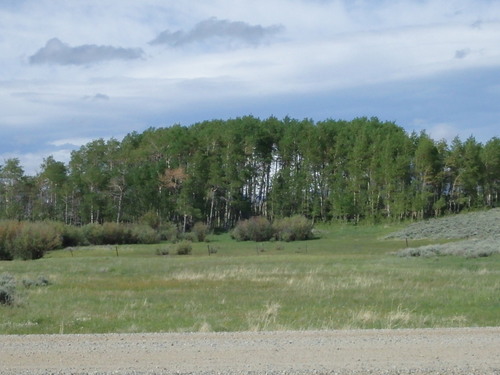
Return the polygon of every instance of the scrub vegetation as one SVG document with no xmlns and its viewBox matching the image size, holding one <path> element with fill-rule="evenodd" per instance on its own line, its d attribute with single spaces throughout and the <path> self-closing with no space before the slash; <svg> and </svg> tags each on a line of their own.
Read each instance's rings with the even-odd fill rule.
<svg viewBox="0 0 500 375">
<path fill-rule="evenodd" d="M 273 240 L 260 242 L 235 242 L 229 234 L 209 235 L 208 242 L 190 242 L 191 254 L 179 256 L 173 243 L 75 247 L 69 250 L 50 251 L 44 258 L 32 261 L 0 261 L 0 273 L 15 296 L 8 304 L 0 304 L 0 333 L 166 332 L 334 329 L 370 328 L 499 326 L 500 254 L 484 257 L 398 257 L 393 254 L 406 248 L 406 238 L 383 238 L 403 227 L 387 225 L 346 225 L 317 225 L 313 240 L 289 242 Z M 450 240 L 409 239 L 409 246 L 417 247 Z M 206 249 L 217 248 L 212 254 Z"/>
<path fill-rule="evenodd" d="M 433 244 L 419 247 L 411 247 L 398 251 L 397 254 L 401 256 L 422 256 L 427 257 L 445 255 L 456 255 L 470 258 L 477 257 L 486 257 L 500 253 L 500 210 L 499 208 L 481 212 L 477 212 L 464 214 L 414 223 L 403 230 L 392 233 L 385 237 L 388 239 L 392 238 L 407 239 L 421 239 L 425 238 L 442 241 L 446 241 L 453 240 L 453 242 Z"/>
</svg>

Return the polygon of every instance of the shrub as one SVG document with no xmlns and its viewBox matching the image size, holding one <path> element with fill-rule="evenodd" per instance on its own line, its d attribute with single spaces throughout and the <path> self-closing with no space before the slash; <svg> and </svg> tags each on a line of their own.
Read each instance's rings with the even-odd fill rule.
<svg viewBox="0 0 500 375">
<path fill-rule="evenodd" d="M 192 229 L 192 233 L 194 233 L 196 237 L 196 239 L 200 242 L 204 242 L 207 238 L 209 231 L 208 225 L 202 222 L 198 222 L 196 223 L 195 223 Z"/>
<path fill-rule="evenodd" d="M 182 241 L 178 243 L 176 247 L 176 253 L 179 255 L 190 255 L 192 251 L 192 243 L 189 241 Z"/>
<path fill-rule="evenodd" d="M 9 274 L 0 274 L 0 304 L 5 305 L 12 305 L 15 299 L 15 280 L 13 276 Z"/>
<path fill-rule="evenodd" d="M 160 228 L 160 238 L 161 240 L 165 240 L 175 242 L 177 241 L 179 236 L 179 232 L 177 227 L 174 223 L 168 222 L 163 224 L 162 224 Z"/>
<path fill-rule="evenodd" d="M 159 242 L 159 236 L 157 232 L 149 226 L 145 225 L 132 225 L 131 230 L 132 239 L 129 243 L 152 244 Z"/>
<path fill-rule="evenodd" d="M 48 251 L 62 247 L 62 237 L 57 224 L 50 222 L 24 222 L 14 241 L 11 251 L 13 258 L 26 260 L 31 259 L 37 259 L 42 257 Z"/>
<path fill-rule="evenodd" d="M 213 246 L 209 245 L 207 245 L 208 250 L 208 254 L 209 256 L 213 254 L 216 254 L 218 251 L 218 247 Z"/>
<path fill-rule="evenodd" d="M 82 233 L 85 243 L 85 245 L 100 245 L 104 244 L 103 239 L 103 229 L 102 225 L 95 223 L 85 224 L 81 229 Z"/>
<path fill-rule="evenodd" d="M 13 255 L 11 252 L 15 238 L 16 238 L 22 227 L 22 223 L 17 221 L 13 221 L 9 220 L 0 222 L 0 260 L 13 260 Z"/>
<path fill-rule="evenodd" d="M 166 248 L 157 248 L 156 251 L 156 255 L 163 256 L 165 256 L 170 254 L 169 248 L 165 247 Z"/>
<path fill-rule="evenodd" d="M 52 222 L 27 222 L 5 221 L 0 223 L 0 259 L 6 260 L 17 259 L 36 259 L 40 258 L 48 251 L 62 247 L 62 233 L 63 227 L 60 223 Z"/>
<path fill-rule="evenodd" d="M 472 239 L 442 244 L 434 244 L 413 248 L 406 248 L 394 253 L 401 257 L 423 257 L 446 256 L 461 256 L 467 258 L 475 258 L 492 256 L 492 255 L 500 253 L 500 249 L 498 246 L 500 239 L 500 235 L 496 235 L 488 238 L 480 239 Z"/>
<path fill-rule="evenodd" d="M 276 239 L 287 242 L 291 241 L 295 241 L 306 240 L 312 238 L 312 233 L 313 225 L 308 219 L 303 216 L 299 215 L 294 216 L 277 220 L 273 224 L 274 231 L 275 233 Z"/>
<path fill-rule="evenodd" d="M 498 223 L 500 219 L 500 208 L 496 208 L 485 211 L 460 214 L 441 218 L 415 222 L 404 229 L 400 231 L 387 235 L 385 239 L 446 239 L 484 238 L 496 235 L 500 235 L 500 227 Z"/>
<path fill-rule="evenodd" d="M 272 238 L 273 234 L 273 229 L 271 224 L 267 218 L 261 216 L 257 217 L 252 217 L 251 219 L 240 221 L 236 226 L 232 232 L 231 235 L 233 238 L 239 241 L 247 241 L 249 240 L 259 242 L 268 240 Z"/>
<path fill-rule="evenodd" d="M 78 246 L 85 245 L 85 237 L 83 233 L 82 228 L 71 225 L 62 225 L 62 247 L 74 247 Z"/>
<path fill-rule="evenodd" d="M 138 222 L 141 224 L 150 226 L 153 229 L 158 230 L 160 226 L 160 219 L 158 215 L 155 211 L 151 210 L 142 215 Z"/>
<path fill-rule="evenodd" d="M 103 224 L 88 224 L 82 227 L 82 232 L 85 244 L 89 245 L 104 245 L 127 244 L 134 244 L 138 243 L 143 244 L 151 244 L 159 242 L 159 237 L 156 231 L 149 226 L 144 224 L 136 224 L 132 225 L 107 222 Z"/>
<path fill-rule="evenodd" d="M 23 279 L 22 282 L 23 286 L 27 288 L 34 287 L 39 287 L 51 285 L 49 279 L 43 276 L 41 276 L 35 279 Z"/>
<path fill-rule="evenodd" d="M 191 232 L 188 232 L 184 233 L 179 237 L 183 240 L 193 242 L 197 242 L 198 240 L 198 239 L 195 233 Z"/>
<path fill-rule="evenodd" d="M 102 244 L 109 244 L 107 245 L 130 243 L 132 237 L 129 228 L 125 225 L 112 222 L 107 222 L 102 225 Z"/>
</svg>

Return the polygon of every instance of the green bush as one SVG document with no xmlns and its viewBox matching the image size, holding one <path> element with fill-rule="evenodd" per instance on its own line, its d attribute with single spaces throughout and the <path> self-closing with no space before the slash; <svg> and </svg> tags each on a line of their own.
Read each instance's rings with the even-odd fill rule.
<svg viewBox="0 0 500 375">
<path fill-rule="evenodd" d="M 273 224 L 273 227 L 275 234 L 276 239 L 279 240 L 288 242 L 291 241 L 295 241 L 306 240 L 312 238 L 312 233 L 313 225 L 308 219 L 300 215 L 297 215 L 290 217 L 276 220 Z"/>
<path fill-rule="evenodd" d="M 179 237 L 183 240 L 193 242 L 197 242 L 198 240 L 198 238 L 195 233 L 191 232 L 188 232 L 184 233 Z"/>
<path fill-rule="evenodd" d="M 202 242 L 204 242 L 207 238 L 207 236 L 209 232 L 209 226 L 202 222 L 198 222 L 196 223 L 195 223 L 192 229 L 192 234 L 193 232 L 196 237 L 197 241 Z"/>
<path fill-rule="evenodd" d="M 107 222 L 103 224 L 102 223 L 103 233 L 102 232 L 103 237 L 102 242 L 105 244 L 118 244 L 133 243 L 135 239 L 132 232 L 131 228 L 127 225 L 111 222 Z"/>
<path fill-rule="evenodd" d="M 10 221 L 0 221 L 0 260 L 12 260 L 13 258 L 12 250 L 14 241 L 21 229 L 23 224 L 21 222 L 8 220 Z"/>
<path fill-rule="evenodd" d="M 190 255 L 192 251 L 192 243 L 189 241 L 182 241 L 178 243 L 176 247 L 176 253 L 179 255 Z"/>
<path fill-rule="evenodd" d="M 66 248 L 67 247 L 71 247 L 82 246 L 86 244 L 85 236 L 84 236 L 82 228 L 71 225 L 62 225 L 62 247 Z"/>
<path fill-rule="evenodd" d="M 177 227 L 174 223 L 168 222 L 161 224 L 159 231 L 160 233 L 160 239 L 168 241 L 175 242 L 178 240 L 179 236 L 179 232 Z"/>
<path fill-rule="evenodd" d="M 139 222 L 141 224 L 150 226 L 153 230 L 158 230 L 160 226 L 160 219 L 158 215 L 155 211 L 150 210 L 140 217 Z"/>
<path fill-rule="evenodd" d="M 254 217 L 248 220 L 244 220 L 239 222 L 231 233 L 232 238 L 241 241 L 257 241 L 255 242 L 267 241 L 273 238 L 283 241 L 293 241 L 306 240 L 313 237 L 312 231 L 313 227 L 312 223 L 306 218 L 300 215 L 296 215 L 288 218 L 278 219 L 272 225 L 265 217 Z"/>
<path fill-rule="evenodd" d="M 236 226 L 232 232 L 231 235 L 233 238 L 239 241 L 254 241 L 258 242 L 270 240 L 273 236 L 273 228 L 271 224 L 267 218 L 261 216 L 257 217 L 253 217 L 247 220 L 240 221 Z"/>
<path fill-rule="evenodd" d="M 14 303 L 15 297 L 15 288 L 16 286 L 15 279 L 12 275 L 4 273 L 0 275 L 0 304 L 5 305 L 10 305 Z"/>
<path fill-rule="evenodd" d="M 160 247 L 156 249 L 155 254 L 161 256 L 166 256 L 170 254 L 170 251 L 168 247 Z"/>
<path fill-rule="evenodd" d="M 85 244 L 90 245 L 104 245 L 127 244 L 134 244 L 138 243 L 143 244 L 151 244 L 159 242 L 159 236 L 157 232 L 148 225 L 142 224 L 121 224 L 108 222 L 103 224 L 88 224 L 82 227 L 82 231 Z"/>
<path fill-rule="evenodd" d="M 48 221 L 32 222 L 2 221 L 0 225 L 0 260 L 25 259 L 39 259 L 48 251 L 64 247 L 94 245 L 141 244 L 151 244 L 159 242 L 159 234 L 148 225 L 136 225 L 112 223 L 96 224 L 88 224 L 82 227 L 76 227 Z"/>
<path fill-rule="evenodd" d="M 13 258 L 26 260 L 31 259 L 39 259 L 48 251 L 62 247 L 62 236 L 57 224 L 50 222 L 24 222 L 14 241 L 11 251 Z"/>
<path fill-rule="evenodd" d="M 59 223 L 53 222 L 28 222 L 4 221 L 0 223 L 0 259 L 6 260 L 17 259 L 37 259 L 42 257 L 48 251 L 62 247 L 62 230 L 63 226 Z"/>
<path fill-rule="evenodd" d="M 160 242 L 160 238 L 158 234 L 154 229 L 147 225 L 133 225 L 131 228 L 131 233 L 132 237 L 129 243 L 152 244 Z"/>
<path fill-rule="evenodd" d="M 103 240 L 104 236 L 104 233 L 102 225 L 95 223 L 91 223 L 85 225 L 81 227 L 82 234 L 86 245 L 101 245 L 105 244 Z"/>
</svg>

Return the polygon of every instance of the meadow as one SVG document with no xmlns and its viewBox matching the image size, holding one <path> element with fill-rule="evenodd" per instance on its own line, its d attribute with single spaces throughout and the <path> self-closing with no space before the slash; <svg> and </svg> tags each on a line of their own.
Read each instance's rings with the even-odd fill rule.
<svg viewBox="0 0 500 375">
<path fill-rule="evenodd" d="M 209 236 L 209 242 L 194 243 L 191 255 L 174 255 L 171 244 L 98 246 L 52 251 L 43 258 L 30 261 L 0 261 L 0 275 L 11 275 L 16 283 L 15 301 L 11 304 L 0 304 L 0 334 L 141 332 L 234 331 L 335 329 L 424 328 L 500 325 L 500 255 L 467 258 L 462 256 L 402 257 L 393 254 L 407 246 L 406 241 L 399 238 L 383 239 L 386 235 L 402 227 L 389 226 L 340 225 L 319 227 L 314 240 L 294 242 L 236 242 L 226 234 Z M 410 246 L 428 245 L 438 240 L 410 240 Z M 209 255 L 208 246 L 218 251 Z"/>
</svg>

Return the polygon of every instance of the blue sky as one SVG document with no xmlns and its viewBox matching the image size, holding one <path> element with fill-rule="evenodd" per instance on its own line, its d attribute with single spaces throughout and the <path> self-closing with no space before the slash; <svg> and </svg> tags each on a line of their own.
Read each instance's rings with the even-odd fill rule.
<svg viewBox="0 0 500 375">
<path fill-rule="evenodd" d="M 310 118 L 317 121 L 329 118 L 349 120 L 361 116 L 378 116 L 381 120 L 394 121 L 409 132 L 425 130 L 436 139 L 475 136 L 481 143 L 500 134 L 500 1 L 490 0 L 201 0 L 178 1 L 167 0 L 0 0 L 0 165 L 7 158 L 18 157 L 27 174 L 36 174 L 43 159 L 50 155 L 67 163 L 72 150 L 94 139 L 115 137 L 120 140 L 129 132 L 179 123 L 185 125 L 216 118 L 224 119 L 241 116 Z"/>
</svg>

